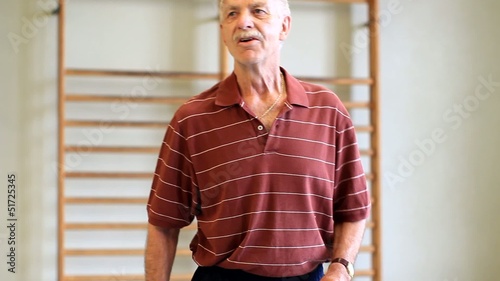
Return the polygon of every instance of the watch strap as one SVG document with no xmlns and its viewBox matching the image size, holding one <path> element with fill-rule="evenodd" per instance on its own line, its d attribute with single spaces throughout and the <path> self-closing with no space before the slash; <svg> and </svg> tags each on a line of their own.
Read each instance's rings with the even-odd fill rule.
<svg viewBox="0 0 500 281">
<path fill-rule="evenodd" d="M 331 263 L 338 263 L 342 264 L 346 268 L 348 275 L 352 278 L 354 277 L 354 273 L 353 264 L 347 260 L 343 258 L 335 258 L 333 259 L 332 259 Z"/>
</svg>

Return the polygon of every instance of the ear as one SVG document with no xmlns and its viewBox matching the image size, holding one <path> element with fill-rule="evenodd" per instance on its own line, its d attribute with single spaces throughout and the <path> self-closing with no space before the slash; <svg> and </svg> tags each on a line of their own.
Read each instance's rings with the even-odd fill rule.
<svg viewBox="0 0 500 281">
<path fill-rule="evenodd" d="M 286 39 L 291 29 L 291 23 L 292 21 L 291 16 L 286 16 L 284 17 L 283 17 L 281 30 L 280 35 L 280 40 L 283 41 Z"/>
</svg>

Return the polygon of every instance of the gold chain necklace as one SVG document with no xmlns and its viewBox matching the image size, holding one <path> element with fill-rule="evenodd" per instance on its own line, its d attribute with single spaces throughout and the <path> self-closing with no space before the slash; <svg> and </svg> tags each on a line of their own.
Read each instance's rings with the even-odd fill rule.
<svg viewBox="0 0 500 281">
<path fill-rule="evenodd" d="M 282 73 L 280 71 L 281 85 L 281 89 L 280 93 L 274 102 L 261 116 L 257 117 L 257 119 L 260 119 L 267 115 L 277 104 L 281 97 L 285 91 L 285 86 L 284 77 Z"/>
</svg>

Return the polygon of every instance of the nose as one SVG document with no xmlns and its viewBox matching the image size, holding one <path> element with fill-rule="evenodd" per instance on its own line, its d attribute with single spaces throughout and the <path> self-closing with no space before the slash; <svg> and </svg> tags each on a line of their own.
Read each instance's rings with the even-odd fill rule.
<svg viewBox="0 0 500 281">
<path fill-rule="evenodd" d="M 254 27 L 253 17 L 249 11 L 243 10 L 245 11 L 240 12 L 238 19 L 238 28 L 246 30 L 246 29 L 250 29 Z"/>
</svg>

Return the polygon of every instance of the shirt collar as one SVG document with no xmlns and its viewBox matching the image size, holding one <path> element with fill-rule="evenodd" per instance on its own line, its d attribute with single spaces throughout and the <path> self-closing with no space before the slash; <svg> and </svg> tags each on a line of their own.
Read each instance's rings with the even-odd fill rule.
<svg viewBox="0 0 500 281">
<path fill-rule="evenodd" d="M 221 106 L 229 106 L 237 104 L 242 104 L 243 102 L 239 89 L 235 73 L 233 72 L 227 78 L 220 82 L 217 93 L 216 98 L 215 104 Z M 286 85 L 287 91 L 287 99 L 290 104 L 308 107 L 309 103 L 308 97 L 303 86 L 302 86 L 301 82 L 291 75 L 283 68 L 280 68 L 285 78 Z"/>
</svg>

